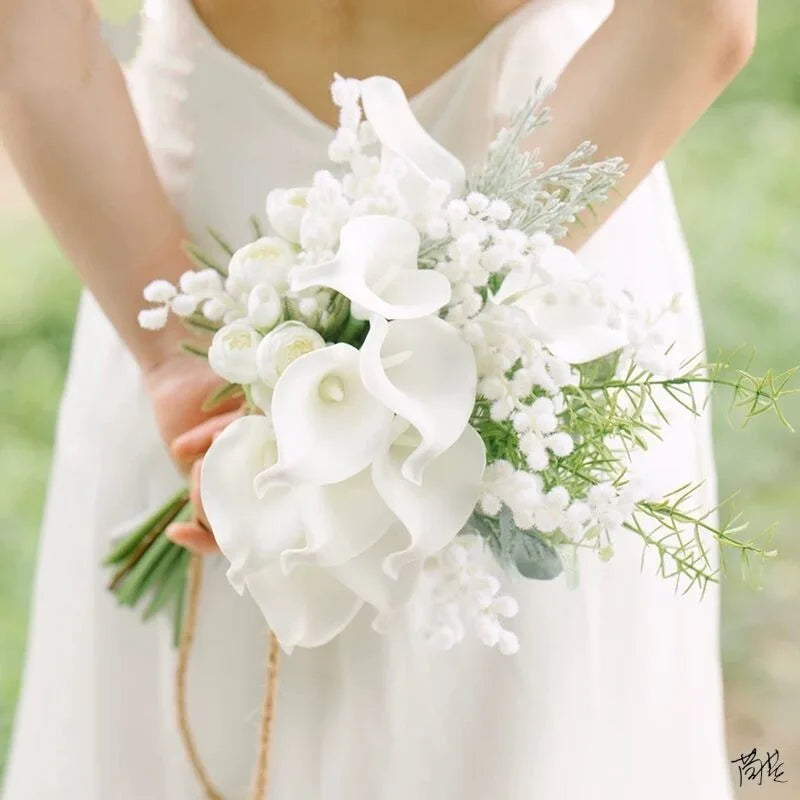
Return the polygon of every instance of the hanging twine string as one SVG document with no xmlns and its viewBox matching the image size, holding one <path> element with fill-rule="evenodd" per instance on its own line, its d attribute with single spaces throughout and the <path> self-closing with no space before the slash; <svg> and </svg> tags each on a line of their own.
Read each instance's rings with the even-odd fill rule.
<svg viewBox="0 0 800 800">
<path fill-rule="evenodd" d="M 206 795 L 207 800 L 224 800 L 223 796 L 216 790 L 200 757 L 189 723 L 187 709 L 187 677 L 189 658 L 195 636 L 202 579 L 202 556 L 193 553 L 188 566 L 187 602 L 186 613 L 180 639 L 176 675 L 176 706 L 180 736 L 193 770 Z M 265 690 L 262 710 L 257 761 L 253 782 L 252 800 L 266 800 L 269 775 L 269 751 L 274 720 L 279 662 L 279 645 L 274 633 L 270 632 L 268 655 L 265 674 Z"/>
<path fill-rule="evenodd" d="M 278 641 L 274 633 L 270 632 L 269 639 L 269 651 L 266 668 L 265 681 L 266 686 L 262 711 L 258 755 L 254 780 L 254 786 L 252 800 L 266 800 L 269 774 L 269 751 L 274 718 L 280 651 Z"/>
<path fill-rule="evenodd" d="M 184 747 L 196 776 L 203 788 L 208 800 L 225 800 L 212 783 L 198 752 L 189 724 L 187 710 L 187 674 L 189 658 L 195 635 L 203 570 L 202 555 L 192 554 L 188 567 L 187 606 L 180 639 L 176 675 L 176 694 L 177 714 L 179 730 Z"/>
</svg>

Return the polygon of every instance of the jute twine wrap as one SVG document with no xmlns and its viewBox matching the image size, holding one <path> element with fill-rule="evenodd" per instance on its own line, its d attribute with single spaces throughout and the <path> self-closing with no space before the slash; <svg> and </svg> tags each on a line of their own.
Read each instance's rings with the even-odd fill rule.
<svg viewBox="0 0 800 800">
<path fill-rule="evenodd" d="M 199 754 L 189 723 L 187 709 L 187 677 L 189 660 L 196 630 L 203 569 L 202 555 L 193 554 L 188 565 L 187 606 L 179 646 L 176 673 L 176 710 L 180 736 L 193 770 L 208 800 L 225 800 L 213 784 Z M 269 775 L 269 750 L 274 719 L 279 661 L 279 645 L 274 633 L 269 634 L 269 650 L 265 673 L 265 689 L 259 734 L 259 746 L 253 782 L 252 800 L 266 800 Z"/>
</svg>

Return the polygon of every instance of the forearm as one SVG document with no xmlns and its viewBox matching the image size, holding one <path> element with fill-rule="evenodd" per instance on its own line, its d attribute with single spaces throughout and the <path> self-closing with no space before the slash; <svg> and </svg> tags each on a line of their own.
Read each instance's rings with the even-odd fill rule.
<svg viewBox="0 0 800 800">
<path fill-rule="evenodd" d="M 155 277 L 177 277 L 188 265 L 179 247 L 185 231 L 159 183 L 142 138 L 119 65 L 103 44 L 93 10 L 84 11 L 83 0 L 60 0 L 56 3 L 25 0 L 28 12 L 35 8 L 41 21 L 17 18 L 13 38 L 8 26 L 1 42 L 4 57 L 0 59 L 0 134 L 23 181 L 64 251 L 142 366 L 158 363 L 175 346 L 176 330 L 172 327 L 158 334 L 139 330 L 136 319 L 143 286 Z M 36 52 L 49 53 L 48 61 L 25 59 L 33 44 L 26 48 L 26 39 L 33 30 L 37 33 Z M 48 13 L 63 6 L 53 19 L 45 22 Z"/>
<path fill-rule="evenodd" d="M 613 14 L 567 66 L 550 101 L 553 111 L 553 123 L 537 133 L 532 145 L 540 146 L 545 164 L 559 160 L 582 141 L 590 140 L 599 146 L 597 157 L 622 156 L 628 164 L 628 173 L 608 202 L 597 208 L 598 218 L 585 219 L 586 227 L 574 226 L 566 243 L 577 249 L 641 181 L 723 89 L 749 57 L 754 35 L 756 0 L 618 0 Z"/>
</svg>

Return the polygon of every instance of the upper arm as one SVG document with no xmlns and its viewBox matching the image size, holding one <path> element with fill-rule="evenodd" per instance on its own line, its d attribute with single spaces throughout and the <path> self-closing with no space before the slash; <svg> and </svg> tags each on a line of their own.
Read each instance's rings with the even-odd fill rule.
<svg viewBox="0 0 800 800">
<path fill-rule="evenodd" d="M 0 0 L 0 90 L 17 91 L 40 88 L 71 87 L 85 83 L 101 42 L 99 21 L 91 0 Z"/>
<path fill-rule="evenodd" d="M 722 79 L 729 79 L 748 61 L 755 45 L 757 22 L 758 0 L 616 0 L 614 14 L 622 18 L 636 30 L 635 35 L 647 36 L 649 41 L 662 41 L 668 46 L 679 47 L 689 55 L 707 59 Z"/>
</svg>

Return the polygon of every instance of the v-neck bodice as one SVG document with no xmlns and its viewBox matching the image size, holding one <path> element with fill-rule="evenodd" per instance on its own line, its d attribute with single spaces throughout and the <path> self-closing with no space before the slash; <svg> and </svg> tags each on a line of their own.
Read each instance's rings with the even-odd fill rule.
<svg viewBox="0 0 800 800">
<path fill-rule="evenodd" d="M 138 52 L 126 71 L 141 124 L 159 174 L 195 238 L 205 242 L 204 231 L 210 224 L 237 244 L 250 235 L 249 216 L 263 216 L 263 201 L 269 188 L 307 183 L 314 170 L 326 166 L 326 150 L 334 131 L 272 79 L 220 43 L 199 16 L 190 0 L 145 0 Z M 418 119 L 434 136 L 470 166 L 480 158 L 494 130 L 499 97 L 512 95 L 518 103 L 539 76 L 553 71 L 527 47 L 520 51 L 527 56 L 521 69 L 518 56 L 510 59 L 513 82 L 521 90 L 509 92 L 506 61 L 519 41 L 529 42 L 528 30 L 537 18 L 546 18 L 550 7 L 574 4 L 598 7 L 607 0 L 529 0 L 494 26 L 476 46 L 410 100 Z M 561 35 L 561 53 L 568 52 Z"/>
</svg>

